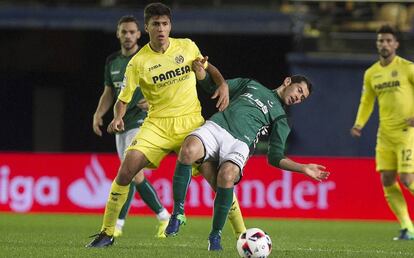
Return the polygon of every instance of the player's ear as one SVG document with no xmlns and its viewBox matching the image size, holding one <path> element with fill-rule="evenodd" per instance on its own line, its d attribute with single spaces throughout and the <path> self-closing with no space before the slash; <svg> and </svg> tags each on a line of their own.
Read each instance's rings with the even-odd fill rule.
<svg viewBox="0 0 414 258">
<path fill-rule="evenodd" d="M 148 33 L 149 33 L 147 24 L 145 24 L 144 27 L 145 31 Z"/>
<path fill-rule="evenodd" d="M 291 77 L 286 77 L 284 80 L 283 85 L 285 86 L 289 86 L 291 83 Z"/>
<path fill-rule="evenodd" d="M 118 28 L 116 32 L 116 36 L 119 40 L 120 39 L 120 35 L 119 30 Z"/>
<path fill-rule="evenodd" d="M 136 36 L 137 34 L 137 39 L 140 39 L 141 35 L 141 31 L 139 30 L 138 29 Z"/>
</svg>

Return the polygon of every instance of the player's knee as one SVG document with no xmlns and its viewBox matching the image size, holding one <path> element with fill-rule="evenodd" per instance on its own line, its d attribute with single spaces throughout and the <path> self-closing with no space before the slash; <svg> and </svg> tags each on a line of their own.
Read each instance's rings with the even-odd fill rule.
<svg viewBox="0 0 414 258">
<path fill-rule="evenodd" d="M 386 187 L 390 186 L 394 184 L 395 184 L 397 178 L 397 174 L 394 172 L 383 172 L 382 171 L 381 176 L 382 185 Z"/>
<path fill-rule="evenodd" d="M 193 141 L 186 141 L 182 146 L 180 150 L 179 157 L 180 162 L 184 163 L 185 164 L 191 164 L 198 160 L 198 159 L 202 158 L 202 154 L 203 150 L 201 145 L 198 144 Z"/>
<path fill-rule="evenodd" d="M 232 164 L 228 164 L 230 165 L 225 165 L 221 167 L 218 174 L 217 181 L 220 185 L 227 184 L 225 185 L 233 184 L 237 181 L 238 177 L 238 173 L 239 169 L 236 165 Z"/>
<path fill-rule="evenodd" d="M 404 173 L 400 175 L 400 182 L 407 188 L 409 188 L 412 183 L 413 183 L 414 179 L 414 178 L 412 174 L 406 174 Z"/>
</svg>

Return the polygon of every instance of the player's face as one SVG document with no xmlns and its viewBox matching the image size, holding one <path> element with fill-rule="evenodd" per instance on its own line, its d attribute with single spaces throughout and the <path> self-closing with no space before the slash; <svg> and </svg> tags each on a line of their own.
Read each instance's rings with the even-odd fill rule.
<svg viewBox="0 0 414 258">
<path fill-rule="evenodd" d="M 117 36 L 120 41 L 121 47 L 127 50 L 128 50 L 132 49 L 136 44 L 137 46 L 137 40 L 140 38 L 141 34 L 136 23 L 134 22 L 124 22 L 126 23 L 122 23 L 118 26 L 117 35 Z"/>
<path fill-rule="evenodd" d="M 158 45 L 158 46 L 167 44 L 169 42 L 168 38 L 171 30 L 171 22 L 168 16 L 162 15 L 164 16 L 155 16 L 151 18 L 145 26 L 146 31 L 149 33 L 150 41 L 154 44 Z"/>
<path fill-rule="evenodd" d="M 385 59 L 393 55 L 395 55 L 397 49 L 399 45 L 398 41 L 396 39 L 393 35 L 388 33 L 383 33 L 385 34 L 378 34 L 376 43 L 379 55 L 383 58 Z"/>
<path fill-rule="evenodd" d="M 309 95 L 309 91 L 306 83 L 302 81 L 303 82 L 297 83 L 292 83 L 285 88 L 283 96 L 283 100 L 286 105 L 291 105 L 300 103 L 306 99 Z"/>
</svg>

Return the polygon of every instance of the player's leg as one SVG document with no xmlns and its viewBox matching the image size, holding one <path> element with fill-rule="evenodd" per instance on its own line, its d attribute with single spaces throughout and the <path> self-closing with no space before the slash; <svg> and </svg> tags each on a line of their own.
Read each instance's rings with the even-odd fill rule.
<svg viewBox="0 0 414 258">
<path fill-rule="evenodd" d="M 238 238 L 240 234 L 246 231 L 246 229 L 242 214 L 237 197 L 233 192 L 233 200 L 228 216 L 229 221 L 231 225 L 234 236 Z M 216 183 L 218 166 L 217 162 L 210 161 L 206 161 L 200 166 L 199 171 L 202 176 L 207 180 L 214 191 L 216 192 Z"/>
<path fill-rule="evenodd" d="M 138 173 L 134 180 L 137 192 L 139 193 L 141 198 L 148 207 L 155 213 L 158 220 L 158 223 L 156 232 L 155 237 L 161 238 L 165 237 L 164 231 L 168 223 L 170 217 L 170 213 L 167 210 L 162 204 L 160 200 L 156 191 L 152 185 L 146 178 L 143 173 Z"/>
<path fill-rule="evenodd" d="M 122 234 L 122 229 L 125 224 L 125 220 L 130 208 L 131 203 L 133 199 L 135 192 L 135 186 L 134 182 L 131 182 L 127 199 L 121 210 L 117 220 L 114 232 L 114 237 L 120 237 Z M 116 134 L 115 137 L 117 153 L 121 161 L 124 159 L 126 149 L 133 139 L 138 132 L 140 128 L 134 128 L 119 134 Z"/>
<path fill-rule="evenodd" d="M 411 194 L 414 194 L 414 161 L 413 157 L 414 153 L 412 152 L 414 149 L 414 134 L 409 132 L 404 138 L 405 138 L 401 143 L 398 148 L 397 156 L 398 164 L 398 170 L 401 183 L 405 186 L 407 190 L 409 190 Z M 403 223 L 406 225 L 401 225 L 402 230 L 396 240 L 404 239 L 405 240 L 414 240 L 414 228 L 407 210 L 406 217 L 407 215 L 407 222 L 409 219 L 409 222 Z"/>
<path fill-rule="evenodd" d="M 220 139 L 219 137 L 219 170 L 217 176 L 217 187 L 216 196 L 214 202 L 212 229 L 209 236 L 209 243 L 208 250 L 213 251 L 218 250 L 222 250 L 221 241 L 221 233 L 233 202 L 234 191 L 234 185 L 240 181 L 243 168 L 247 161 L 249 153 L 249 148 L 247 144 L 235 138 L 222 128 Z"/>
<path fill-rule="evenodd" d="M 186 220 L 184 214 L 184 203 L 189 185 L 191 180 L 192 170 L 192 164 L 196 161 L 204 157 L 204 146 L 201 140 L 197 137 L 193 135 L 189 135 L 184 141 L 181 147 L 178 158 L 173 178 L 173 193 L 174 205 L 173 212 L 170 219 L 169 223 L 165 231 L 166 236 L 173 236 L 177 234 L 181 224 L 185 224 Z"/>
<path fill-rule="evenodd" d="M 221 243 L 221 233 L 228 215 L 233 199 L 233 195 L 234 183 L 238 181 L 240 174 L 240 169 L 237 165 L 230 161 L 227 161 L 222 164 L 219 169 L 217 176 L 217 189 L 214 204 L 213 218 L 212 225 L 212 229 L 209 235 L 209 243 L 208 250 L 213 251 L 222 250 Z"/>
<path fill-rule="evenodd" d="M 380 171 L 382 184 L 385 198 L 391 210 L 394 214 L 399 222 L 401 227 L 401 232 L 406 231 L 412 231 L 413 227 L 408 211 L 406 201 L 404 197 L 400 186 L 397 180 L 398 158 L 397 154 L 398 150 L 394 148 L 391 144 L 386 143 L 385 139 L 379 139 L 376 149 L 376 156 L 377 170 Z M 400 236 L 393 238 L 397 241 L 400 237 Z"/>
<path fill-rule="evenodd" d="M 120 168 L 116 177 L 111 186 L 109 197 L 106 206 L 101 231 L 87 247 L 102 247 L 112 245 L 113 241 L 113 235 L 117 218 L 127 198 L 129 190 L 129 186 L 134 176 L 145 167 L 148 165 L 148 161 L 142 152 L 135 150 L 129 150 L 121 164 Z"/>
</svg>

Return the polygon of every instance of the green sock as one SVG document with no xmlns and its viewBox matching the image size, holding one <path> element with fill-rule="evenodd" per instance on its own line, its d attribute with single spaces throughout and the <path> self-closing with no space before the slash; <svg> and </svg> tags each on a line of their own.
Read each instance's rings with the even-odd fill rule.
<svg viewBox="0 0 414 258">
<path fill-rule="evenodd" d="M 184 204 L 189 184 L 190 184 L 192 172 L 192 165 L 187 165 L 180 163 L 182 162 L 177 161 L 177 162 L 173 178 L 173 193 L 174 203 L 173 214 L 184 214 Z"/>
<path fill-rule="evenodd" d="M 118 219 L 125 219 L 127 215 L 133 198 L 135 191 L 134 187 L 134 183 L 131 183 L 129 187 L 129 192 L 127 198 L 127 199 L 121 210 L 120 215 L 119 213 Z"/>
<path fill-rule="evenodd" d="M 155 190 L 149 181 L 145 178 L 144 177 L 144 181 L 139 184 L 136 184 L 136 189 L 139 193 L 142 199 L 149 208 L 156 214 L 157 214 L 163 210 L 164 208 L 159 199 L 157 194 Z"/>
<path fill-rule="evenodd" d="M 225 188 L 217 187 L 216 198 L 215 196 L 214 205 L 214 212 L 212 226 L 212 230 L 210 234 L 210 236 L 216 235 L 220 235 L 223 228 L 233 201 L 233 191 L 234 187 L 230 188 Z"/>
</svg>

